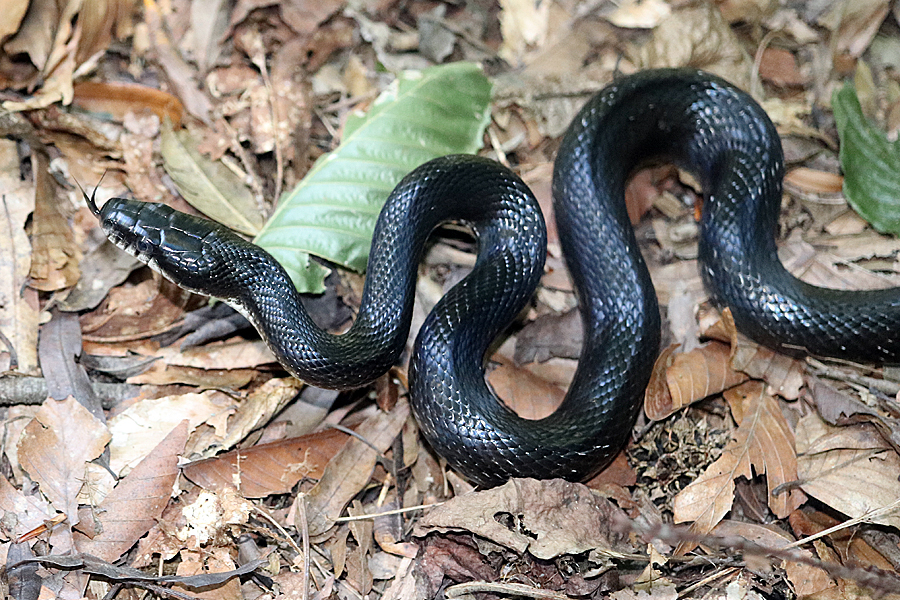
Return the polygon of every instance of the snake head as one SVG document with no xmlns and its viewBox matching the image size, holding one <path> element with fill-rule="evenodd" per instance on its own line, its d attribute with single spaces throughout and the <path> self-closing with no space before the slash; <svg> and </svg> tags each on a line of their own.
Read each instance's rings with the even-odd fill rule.
<svg viewBox="0 0 900 600">
<path fill-rule="evenodd" d="M 113 197 L 96 213 L 102 229 L 113 244 L 169 279 L 188 289 L 198 289 L 192 283 L 197 277 L 203 278 L 203 237 L 192 231 L 204 231 L 202 224 L 199 228 L 193 221 L 208 224 L 206 220 L 181 213 L 164 204 L 143 202 Z"/>
</svg>

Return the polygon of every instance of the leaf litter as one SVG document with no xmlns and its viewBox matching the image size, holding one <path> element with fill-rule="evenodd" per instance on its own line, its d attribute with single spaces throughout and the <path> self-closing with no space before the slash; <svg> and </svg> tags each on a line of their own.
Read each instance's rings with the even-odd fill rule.
<svg viewBox="0 0 900 600">
<path fill-rule="evenodd" d="M 282 190 L 292 190 L 311 165 L 360 127 L 356 112 L 378 113 L 396 67 L 480 60 L 495 88 L 484 154 L 515 166 L 547 207 L 556 139 L 582 102 L 620 71 L 687 63 L 729 76 L 763 101 L 783 135 L 791 163 L 780 230 L 782 256 L 788 268 L 811 283 L 853 289 L 894 285 L 899 245 L 880 216 L 871 226 L 849 208 L 845 194 L 861 213 L 882 211 L 889 198 L 869 210 L 861 194 L 896 185 L 887 168 L 872 182 L 853 171 L 861 156 L 887 148 L 898 117 L 890 52 L 896 24 L 886 2 L 873 0 L 841 13 L 742 0 L 694 7 L 664 2 L 622 3 L 613 9 L 561 0 L 538 5 L 499 0 L 485 13 L 463 5 L 384 2 L 354 9 L 334 0 L 311 7 L 215 3 L 206 11 L 185 0 L 160 5 L 125 1 L 97 3 L 107 14 L 69 7 L 39 15 L 19 1 L 0 20 L 0 63 L 4 109 L 28 113 L 0 115 L 2 204 L 0 303 L 0 401 L 4 423 L 0 547 L 10 596 L 100 597 L 116 582 L 156 594 L 250 598 L 281 593 L 320 598 L 545 597 L 551 598 L 844 597 L 899 593 L 898 381 L 896 370 L 789 358 L 747 341 L 707 303 L 695 266 L 694 183 L 667 169 L 640 174 L 629 190 L 629 207 L 668 319 L 664 336 L 674 345 L 660 357 L 632 443 L 610 469 L 586 484 L 518 479 L 491 490 L 474 490 L 421 444 L 402 391 L 402 367 L 367 393 L 321 394 L 286 377 L 265 347 L 223 310 L 201 320 L 220 337 L 186 351 L 196 308 L 206 304 L 109 251 L 73 184 L 103 181 L 98 198 L 128 195 L 192 210 L 178 195 L 202 178 L 212 191 L 200 194 L 251 234 L 262 228 Z M 553 230 L 547 272 L 532 307 L 490 361 L 489 381 L 510 406 L 532 418 L 552 411 L 574 371 L 582 331 Z M 466 234 L 450 228 L 425 259 L 418 293 L 431 300 L 470 269 L 473 244 Z M 358 303 L 359 275 L 343 273 L 328 279 L 322 318 L 339 328 Z M 368 243 L 352 239 L 341 261 L 358 267 Z M 833 99 L 842 143 L 819 118 Z M 833 72 L 812 69 L 812 52 L 832 57 Z M 47 398 L 40 407 L 27 406 L 25 390 L 34 388 Z M 104 409 L 101 420 L 82 405 L 94 393 Z M 180 157 L 158 144 L 179 139 Z M 480 144 L 483 120 L 467 144 Z"/>
</svg>

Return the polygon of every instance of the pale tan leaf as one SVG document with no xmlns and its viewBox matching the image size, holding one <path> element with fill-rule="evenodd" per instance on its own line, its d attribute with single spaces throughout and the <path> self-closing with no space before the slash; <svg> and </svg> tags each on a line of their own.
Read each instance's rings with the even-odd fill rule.
<svg viewBox="0 0 900 600">
<path fill-rule="evenodd" d="M 752 478 L 751 465 L 761 474 L 765 472 L 770 491 L 782 483 L 796 480 L 796 460 L 793 449 L 793 438 L 775 399 L 767 394 L 761 382 L 751 381 L 725 393 L 739 426 L 723 453 L 698 479 L 676 496 L 674 504 L 674 517 L 676 522 L 694 521 L 690 529 L 695 533 L 706 534 L 723 518 L 732 507 L 734 490 L 734 479 L 739 476 Z M 782 518 L 802 503 L 804 497 L 793 489 L 788 495 L 769 496 L 769 507 Z M 677 552 L 682 554 L 693 548 L 695 544 L 680 544 Z"/>
<path fill-rule="evenodd" d="M 27 496 L 17 489 L 4 477 L 0 475 L 0 511 L 9 514 L 15 515 L 15 522 L 10 524 L 14 527 L 8 532 L 14 538 L 26 533 L 40 526 L 46 521 L 52 518 L 55 512 L 48 502 L 40 495 L 31 495 Z"/>
<path fill-rule="evenodd" d="M 86 463 L 100 456 L 110 439 L 110 433 L 106 426 L 88 412 L 85 408 L 71 397 L 61 401 L 49 399 L 43 404 L 33 420 L 27 425 L 18 442 L 18 456 L 21 466 L 39 486 L 41 490 L 57 510 L 66 514 L 70 525 L 78 524 L 77 504 L 76 497 L 82 485 Z"/>
<path fill-rule="evenodd" d="M 843 182 L 843 178 L 841 175 L 820 170 L 813 169 L 806 167 L 799 167 L 792 170 L 785 175 L 784 181 L 785 187 L 794 187 L 803 192 L 818 194 L 836 194 L 842 192 Z"/>
<path fill-rule="evenodd" d="M 734 480 L 741 475 L 749 479 L 752 475 L 749 457 L 749 450 L 746 445 L 734 440 L 726 447 L 719 459 L 710 465 L 705 472 L 676 496 L 673 505 L 673 516 L 676 523 L 692 521 L 691 531 L 700 534 L 708 534 L 732 508 L 735 487 Z M 676 550 L 676 554 L 683 555 L 695 547 L 696 543 L 682 543 Z"/>
<path fill-rule="evenodd" d="M 753 64 L 737 37 L 714 4 L 702 4 L 698 6 L 679 10 L 654 29 L 650 41 L 639 48 L 638 62 L 644 68 L 681 66 L 689 64 L 721 76 L 744 89 L 749 89 L 749 77 Z"/>
<path fill-rule="evenodd" d="M 108 421 L 112 437 L 110 448 L 110 468 L 120 475 L 125 475 L 124 471 L 140 462 L 183 420 L 189 420 L 191 431 L 199 425 L 215 418 L 222 420 L 233 410 L 233 401 L 222 393 L 215 391 L 209 391 L 198 394 L 194 393 L 138 401 Z"/>
<path fill-rule="evenodd" d="M 750 381 L 734 389 L 725 392 L 724 397 L 728 401 L 735 419 L 739 426 L 735 439 L 745 431 L 751 464 L 759 475 L 765 473 L 769 492 L 768 504 L 773 513 L 780 518 L 785 518 L 806 500 L 798 490 L 773 496 L 772 491 L 784 484 L 797 480 L 797 460 L 794 445 L 794 435 L 781 411 L 777 400 L 766 392 L 764 384 L 758 381 Z"/>
<path fill-rule="evenodd" d="M 654 364 L 644 397 L 644 411 L 648 418 L 655 421 L 661 420 L 674 413 L 673 400 L 665 376 L 667 370 L 674 360 L 679 344 L 673 344 L 662 350 Z"/>
<path fill-rule="evenodd" d="M 326 465 L 324 474 L 320 480 L 307 495 L 298 497 L 298 501 L 307 503 L 307 513 L 310 535 L 319 535 L 330 529 L 343 510 L 356 494 L 366 485 L 371 477 L 379 454 L 386 451 L 400 432 L 409 414 L 409 404 L 402 400 L 389 412 L 378 412 L 360 425 L 356 432 L 360 439 L 354 438 L 349 439 L 341 450 Z M 296 523 L 298 531 L 302 524 Z"/>
<path fill-rule="evenodd" d="M 798 464 L 799 477 L 802 490 L 829 506 L 853 518 L 857 518 L 900 501 L 900 483 L 897 478 L 900 468 L 900 458 L 871 425 L 861 424 L 845 427 L 833 427 L 825 423 L 818 415 L 812 413 L 801 419 L 797 427 L 797 447 L 801 454 Z M 873 522 L 900 528 L 900 509 L 872 517 Z"/>
<path fill-rule="evenodd" d="M 74 535 L 77 549 L 110 562 L 115 561 L 156 524 L 171 495 L 174 482 L 178 474 L 178 458 L 184 447 L 188 433 L 187 421 L 182 421 L 124 478 L 116 486 L 92 512 L 95 522 L 83 521 L 80 529 L 98 533 L 91 538 L 77 531 Z"/>
<path fill-rule="evenodd" d="M 38 367 L 37 345 L 38 331 L 39 299 L 36 291 L 26 286 L 31 265 L 31 244 L 25 230 L 26 221 L 34 208 L 34 193 L 19 176 L 19 159 L 16 142 L 12 140 L 0 140 L 0 189 L 4 190 L 0 198 L 0 329 L 9 340 L 16 356 L 11 355 L 4 344 L 0 344 L 0 371 L 16 370 L 23 374 L 36 374 Z"/>
<path fill-rule="evenodd" d="M 214 220 L 248 235 L 256 235 L 262 227 L 263 219 L 255 198 L 249 188 L 230 170 L 221 163 L 205 158 L 197 149 L 197 143 L 187 131 L 174 132 L 170 123 L 164 122 L 161 131 L 161 152 L 166 170 L 175 182 L 180 192 L 190 204 Z"/>
</svg>

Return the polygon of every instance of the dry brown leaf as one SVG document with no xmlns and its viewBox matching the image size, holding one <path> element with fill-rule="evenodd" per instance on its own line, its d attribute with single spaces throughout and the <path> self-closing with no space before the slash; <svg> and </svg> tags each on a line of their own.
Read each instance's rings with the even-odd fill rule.
<svg viewBox="0 0 900 600">
<path fill-rule="evenodd" d="M 368 419 L 357 428 L 357 435 L 362 439 L 352 438 L 347 441 L 344 446 L 326 465 L 324 474 L 316 486 L 305 496 L 298 497 L 298 502 L 307 502 L 307 513 L 310 535 L 315 536 L 322 534 L 329 530 L 350 501 L 368 482 L 372 475 L 379 453 L 384 453 L 400 433 L 409 414 L 409 406 L 406 401 L 398 402 L 394 409 L 387 413 L 379 412 Z M 298 530 L 302 528 L 301 523 L 296 523 Z"/>
<path fill-rule="evenodd" d="M 722 311 L 722 322 L 731 339 L 732 354 L 731 363 L 732 368 L 748 374 L 751 378 L 764 380 L 774 391 L 784 398 L 790 400 L 797 399 L 804 382 L 803 375 L 803 366 L 800 361 L 757 344 L 737 331 L 730 309 L 726 308 Z"/>
<path fill-rule="evenodd" d="M 363 597 L 369 596 L 373 583 L 372 573 L 368 567 L 368 561 L 373 549 L 373 522 L 369 519 L 349 521 L 348 526 L 357 544 L 348 556 L 346 564 L 348 580 Z M 349 516 L 360 516 L 365 514 L 362 504 L 357 500 L 347 509 Z"/>
<path fill-rule="evenodd" d="M 723 394 L 740 429 L 748 429 L 749 456 L 755 470 L 759 474 L 765 473 L 769 492 L 768 501 L 769 507 L 778 518 L 785 518 L 806 499 L 796 490 L 775 495 L 773 491 L 783 485 L 797 480 L 797 460 L 794 439 L 794 434 L 782 413 L 777 400 L 767 393 L 764 385 L 757 381 L 750 381 Z"/>
<path fill-rule="evenodd" d="M 747 375 L 731 368 L 729 362 L 730 349 L 727 345 L 714 341 L 687 353 L 677 354 L 671 357 L 671 363 L 665 370 L 666 388 L 672 403 L 668 407 L 664 405 L 665 394 L 653 402 L 653 414 L 647 413 L 649 418 L 659 420 L 692 403 L 735 386 L 747 380 Z M 649 396 L 645 396 L 645 413 L 650 402 Z M 658 390 L 658 386 L 654 386 L 654 390 Z"/>
<path fill-rule="evenodd" d="M 183 60 L 178 52 L 173 46 L 163 25 L 161 11 L 154 0 L 144 0 L 144 7 L 145 22 L 149 30 L 151 42 L 156 53 L 158 62 L 183 105 L 189 113 L 205 123 L 210 121 L 211 102 L 196 81 L 196 72 Z"/>
<path fill-rule="evenodd" d="M 789 535 L 772 525 L 764 525 L 746 522 L 726 520 L 718 524 L 713 531 L 714 535 L 726 537 L 737 536 L 767 548 L 780 549 L 794 541 Z M 835 583 L 829 575 L 821 569 L 802 563 L 783 561 L 783 565 L 788 579 L 793 586 L 793 591 L 800 597 L 820 592 L 835 587 Z M 796 551 L 812 559 L 812 553 L 804 549 Z"/>
<path fill-rule="evenodd" d="M 793 444 L 793 436 L 774 397 L 766 394 L 762 382 L 752 381 L 725 393 L 739 426 L 723 453 L 700 477 L 676 496 L 674 503 L 674 522 L 694 521 L 690 530 L 701 535 L 709 533 L 731 509 L 734 498 L 734 480 L 740 476 L 751 479 L 751 464 L 759 474 L 766 473 L 769 492 L 768 505 L 777 516 L 784 517 L 803 502 L 803 496 L 797 490 L 775 496 L 770 493 L 779 485 L 796 479 L 796 460 Z M 697 544 L 683 543 L 676 551 L 682 555 Z"/>
<path fill-rule="evenodd" d="M 178 474 L 178 460 L 187 439 L 188 431 L 187 421 L 182 421 L 124 479 L 120 480 L 116 486 L 91 513 L 95 519 L 82 521 L 80 529 L 96 535 L 86 536 L 82 533 L 75 532 L 75 541 L 78 551 L 93 555 L 110 562 L 117 560 L 156 524 L 172 493 L 173 486 Z"/>
<path fill-rule="evenodd" d="M 110 468 L 120 476 L 144 459 L 170 432 L 184 420 L 188 420 L 191 431 L 206 422 L 224 434 L 227 417 L 234 411 L 234 401 L 222 392 L 210 390 L 202 393 L 190 393 L 174 396 L 140 400 L 132 404 L 109 420 L 109 428 L 112 435 L 110 446 Z"/>
<path fill-rule="evenodd" d="M 75 285 L 80 276 L 79 263 L 81 259 L 81 252 L 74 240 L 73 232 L 67 220 L 61 213 L 61 206 L 56 193 L 56 185 L 50 172 L 49 159 L 43 152 L 33 152 L 35 175 L 35 202 L 32 233 L 33 247 L 29 286 L 42 291 L 55 291 Z"/>
<path fill-rule="evenodd" d="M 247 397 L 239 403 L 235 412 L 228 420 L 226 433 L 222 436 L 216 431 L 208 432 L 211 439 L 207 440 L 204 435 L 195 435 L 192 446 L 197 454 L 191 454 L 194 459 L 206 457 L 233 448 L 253 431 L 265 425 L 289 403 L 296 398 L 303 385 L 299 380 L 291 378 L 272 379 L 253 389 Z M 296 411 L 291 418 L 296 426 L 300 425 Z M 294 405 L 295 411 L 302 410 L 300 406 Z M 302 434 L 303 430 L 295 433 Z"/>
<path fill-rule="evenodd" d="M 274 494 L 289 493 L 295 484 L 305 477 L 320 479 L 326 463 L 337 453 L 347 440 L 347 434 L 335 429 L 329 429 L 324 431 L 310 434 L 297 438 L 282 440 L 227 453 L 217 457 L 193 462 L 184 467 L 184 476 L 205 489 L 217 491 L 226 486 L 236 487 L 245 498 L 259 498 Z"/>
<path fill-rule="evenodd" d="M 665 378 L 666 371 L 672 365 L 680 344 L 673 344 L 662 350 L 654 364 L 649 382 L 645 391 L 644 400 L 644 412 L 650 420 L 660 420 L 674 413 L 672 397 Z"/>
<path fill-rule="evenodd" d="M 819 23 L 832 31 L 835 38 L 831 43 L 834 54 L 834 59 L 840 63 L 844 57 L 859 58 L 867 48 L 887 15 L 890 7 L 890 0 L 855 0 L 851 2 L 841 2 L 831 5 L 830 9 L 819 19 Z"/>
<path fill-rule="evenodd" d="M 82 486 L 86 463 L 100 456 L 111 437 L 108 428 L 88 412 L 85 408 L 72 398 L 61 401 L 48 399 L 25 429 L 18 442 L 18 458 L 21 466 L 40 487 L 41 491 L 59 511 L 65 513 L 71 527 L 78 523 L 77 503 L 76 498 Z"/>
<path fill-rule="evenodd" d="M 15 515 L 15 522 L 9 524 L 13 527 L 6 534 L 14 538 L 26 533 L 42 525 L 56 515 L 55 511 L 41 495 L 26 495 L 16 488 L 4 477 L 0 475 L 0 511 L 9 514 Z"/>
<path fill-rule="evenodd" d="M 541 481 L 532 479 L 512 479 L 504 485 L 488 490 L 457 497 L 430 511 L 416 525 L 414 535 L 420 537 L 434 531 L 469 531 L 520 553 L 527 551 L 537 558 L 549 560 L 563 554 L 577 554 L 595 549 L 611 553 L 629 552 L 623 538 L 611 530 L 611 521 L 626 516 L 615 505 L 583 485 L 558 479 Z M 504 516 L 511 517 L 512 522 L 506 523 Z"/>
<path fill-rule="evenodd" d="M 135 285 L 126 285 L 113 288 L 98 308 L 81 316 L 83 340 L 98 342 L 117 342 L 147 338 L 167 331 L 182 318 L 191 295 L 167 280 L 147 279 Z"/>
<path fill-rule="evenodd" d="M 525 369 L 516 367 L 506 361 L 490 372 L 487 379 L 495 392 L 509 408 L 516 412 L 522 418 L 535 420 L 543 418 L 553 413 L 562 402 L 565 396 L 565 391 Z"/>
<path fill-rule="evenodd" d="M 805 79 L 799 68 L 796 58 L 792 52 L 783 48 L 769 47 L 764 50 L 759 66 L 759 77 L 781 87 L 794 86 L 803 86 Z"/>
<path fill-rule="evenodd" d="M 806 167 L 797 167 L 788 172 L 785 176 L 784 181 L 785 186 L 789 188 L 792 186 L 803 192 L 817 194 L 836 194 L 841 192 L 843 188 L 843 177 L 838 174 Z"/>
<path fill-rule="evenodd" d="M 404 524 L 400 514 L 390 514 L 373 518 L 373 538 L 380 548 L 388 553 L 409 558 L 415 558 L 418 553 L 418 546 L 414 543 L 401 541 L 404 537 Z M 388 512 L 401 507 L 397 499 L 395 491 L 388 493 L 388 500 L 378 506 L 376 510 L 371 512 Z"/>
<path fill-rule="evenodd" d="M 236 568 L 230 549 L 222 547 L 214 547 L 210 548 L 204 548 L 202 552 L 195 550 L 185 550 L 180 553 L 181 560 L 175 573 L 180 576 L 190 576 L 201 575 L 205 573 L 223 573 L 231 571 Z M 203 600 L 241 600 L 245 597 L 241 592 L 241 583 L 239 578 L 232 578 L 223 584 L 214 586 L 204 590 L 191 590 L 191 596 Z M 178 590 L 185 589 L 177 585 Z"/>
<path fill-rule="evenodd" d="M 662 0 L 626 0 L 616 5 L 615 9 L 605 18 L 618 27 L 652 29 L 658 25 L 672 13 L 670 4 Z"/>
<path fill-rule="evenodd" d="M 29 185 L 20 179 L 19 158 L 15 141 L 2 139 L 0 143 L 0 189 L 4 190 L 0 198 L 0 289 L 0 331 L 8 338 L 14 356 L 5 343 L 0 344 L 0 371 L 15 370 L 23 374 L 36 374 L 38 367 L 37 343 L 38 336 L 39 299 L 36 291 L 26 286 L 31 265 L 31 244 L 25 230 L 26 223 L 34 208 L 34 197 Z"/>
<path fill-rule="evenodd" d="M 798 465 L 801 488 L 810 495 L 829 506 L 853 518 L 861 517 L 872 511 L 895 504 L 900 500 L 900 483 L 897 478 L 900 468 L 900 458 L 873 426 L 862 424 L 845 427 L 833 427 L 828 425 L 817 415 L 813 413 L 802 418 L 797 427 L 797 449 L 800 454 Z M 873 522 L 900 528 L 900 509 L 889 513 L 871 517 Z"/>
</svg>

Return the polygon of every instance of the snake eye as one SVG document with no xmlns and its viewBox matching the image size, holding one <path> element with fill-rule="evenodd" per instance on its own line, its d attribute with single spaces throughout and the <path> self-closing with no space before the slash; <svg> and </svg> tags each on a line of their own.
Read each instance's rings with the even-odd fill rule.
<svg viewBox="0 0 900 600">
<path fill-rule="evenodd" d="M 149 254 L 152 249 L 152 245 L 145 239 L 139 239 L 136 245 L 136 248 L 139 254 L 144 255 Z"/>
</svg>

